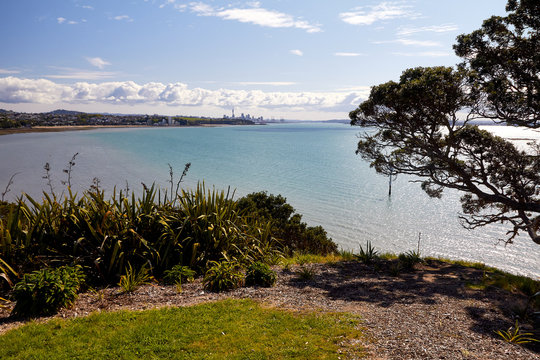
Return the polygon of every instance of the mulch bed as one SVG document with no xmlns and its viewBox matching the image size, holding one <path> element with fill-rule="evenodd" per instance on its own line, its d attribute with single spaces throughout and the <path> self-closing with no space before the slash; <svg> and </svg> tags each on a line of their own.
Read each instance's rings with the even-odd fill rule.
<svg viewBox="0 0 540 360">
<path fill-rule="evenodd" d="M 61 310 L 55 317 L 68 318 L 87 315 L 97 311 L 111 311 L 123 309 L 141 310 L 167 306 L 186 306 L 229 298 L 247 298 L 255 300 L 267 306 L 296 311 L 348 312 L 361 315 L 364 320 L 362 326 L 367 335 L 360 345 L 367 348 L 370 359 L 540 359 L 540 345 L 526 347 L 507 343 L 495 334 L 495 330 L 505 330 L 515 322 L 515 313 L 526 307 L 527 297 L 494 288 L 483 290 L 470 290 L 465 284 L 482 278 L 483 271 L 431 260 L 413 272 L 392 276 L 388 272 L 356 262 L 346 262 L 334 264 L 307 264 L 315 274 L 312 279 L 303 281 L 298 276 L 299 265 L 286 270 L 277 267 L 278 279 L 276 286 L 269 288 L 242 288 L 226 293 L 213 293 L 205 291 L 200 279 L 183 286 L 182 292 L 178 293 L 174 286 L 145 285 L 132 294 L 121 294 L 118 288 L 107 288 L 99 291 L 82 294 L 72 308 Z M 9 317 L 10 308 L 0 310 L 0 334 L 25 322 Z M 42 318 L 37 321 L 45 321 L 50 318 Z M 532 330 L 524 325 L 524 331 Z"/>
</svg>

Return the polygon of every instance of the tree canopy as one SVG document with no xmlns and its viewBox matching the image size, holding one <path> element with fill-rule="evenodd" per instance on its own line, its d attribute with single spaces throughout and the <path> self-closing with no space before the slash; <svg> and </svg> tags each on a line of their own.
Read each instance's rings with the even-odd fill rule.
<svg viewBox="0 0 540 360">
<path fill-rule="evenodd" d="M 505 17 L 494 16 L 484 21 L 482 27 L 470 34 L 460 35 L 454 48 L 456 54 L 464 59 L 460 66 L 468 71 L 471 94 L 479 98 L 478 106 L 474 111 L 484 117 L 510 124 L 538 128 L 540 125 L 540 2 L 536 0 L 509 0 L 506 9 L 510 13 Z"/>
<path fill-rule="evenodd" d="M 398 82 L 390 81 L 372 88 L 369 98 L 350 114 L 351 124 L 367 128 L 360 138 L 356 152 L 371 163 L 377 172 L 388 175 L 399 173 L 419 176 L 423 190 L 432 197 L 441 197 L 445 187 L 465 192 L 461 199 L 464 225 L 471 228 L 498 222 L 511 224 L 506 241 L 511 242 L 521 231 L 525 231 L 535 243 L 540 244 L 540 145 L 532 146 L 527 152 L 519 150 L 510 142 L 470 124 L 474 120 L 488 118 L 498 122 L 535 128 L 540 127 L 540 2 L 532 0 L 509 0 L 506 17 L 493 17 L 485 21 L 479 30 L 458 37 L 455 51 L 464 60 L 457 68 L 443 67 L 405 69 Z"/>
</svg>

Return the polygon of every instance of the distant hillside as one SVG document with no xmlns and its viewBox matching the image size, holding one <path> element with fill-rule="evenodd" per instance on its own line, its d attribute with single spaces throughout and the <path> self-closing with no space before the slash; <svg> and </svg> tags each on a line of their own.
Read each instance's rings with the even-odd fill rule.
<svg viewBox="0 0 540 360">
<path fill-rule="evenodd" d="M 335 119 L 331 120 L 327 120 L 322 122 L 329 123 L 335 123 L 350 124 L 350 120 L 344 119 Z"/>
<path fill-rule="evenodd" d="M 73 111 L 66 110 L 62 109 L 58 109 L 47 113 L 45 114 L 56 115 L 74 115 L 83 114 L 83 112 Z"/>
</svg>

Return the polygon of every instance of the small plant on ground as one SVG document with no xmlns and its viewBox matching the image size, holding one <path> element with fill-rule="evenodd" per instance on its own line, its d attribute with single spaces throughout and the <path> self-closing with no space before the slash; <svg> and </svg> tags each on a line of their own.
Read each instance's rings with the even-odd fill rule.
<svg viewBox="0 0 540 360">
<path fill-rule="evenodd" d="M 392 262 L 389 268 L 390 275 L 393 276 L 399 276 L 403 270 L 403 267 L 402 263 L 398 261 L 399 262 Z"/>
<path fill-rule="evenodd" d="M 95 301 L 100 302 L 104 300 L 105 298 L 105 294 L 104 289 L 99 289 L 91 288 L 87 290 L 89 291 L 89 292 L 95 300 Z"/>
<path fill-rule="evenodd" d="M 307 281 L 311 280 L 315 277 L 316 273 L 314 269 L 311 267 L 305 266 L 301 266 L 297 273 L 299 277 L 299 279 L 303 281 Z"/>
<path fill-rule="evenodd" d="M 195 276 L 196 272 L 187 266 L 183 266 L 179 264 L 170 269 L 164 272 L 164 282 L 167 284 L 175 284 L 179 292 L 182 288 L 182 283 L 187 282 L 193 281 Z"/>
<path fill-rule="evenodd" d="M 23 279 L 14 286 L 13 291 L 13 298 L 16 302 L 13 313 L 19 316 L 28 316 L 49 315 L 57 312 L 60 308 L 70 306 L 76 299 L 79 291 L 84 282 L 84 275 L 81 266 L 65 266 L 55 269 L 44 269 L 24 275 Z"/>
<path fill-rule="evenodd" d="M 515 325 L 507 330 L 499 330 L 495 332 L 505 341 L 509 343 L 520 344 L 525 344 L 533 342 L 540 342 L 539 340 L 534 338 L 534 333 L 522 333 L 519 326 L 517 318 L 515 324 Z"/>
<path fill-rule="evenodd" d="M 259 262 L 253 262 L 249 267 L 247 271 L 245 282 L 246 286 L 253 286 L 255 285 L 265 287 L 270 287 L 274 285 L 276 281 L 276 273 L 266 264 Z"/>
<path fill-rule="evenodd" d="M 143 285 L 147 284 L 151 282 L 153 278 L 150 274 L 148 269 L 146 266 L 142 266 L 137 272 L 128 262 L 128 266 L 125 270 L 126 274 L 121 276 L 118 284 L 121 288 L 122 292 L 126 293 L 130 293 L 135 291 L 139 287 Z"/>
<path fill-rule="evenodd" d="M 422 258 L 420 257 L 420 253 L 416 251 L 409 251 L 409 252 L 403 254 L 403 253 L 399 254 L 398 259 L 399 263 L 401 263 L 404 270 L 413 270 L 415 265 L 423 262 Z"/>
<path fill-rule="evenodd" d="M 208 262 L 211 266 L 206 273 L 203 280 L 204 287 L 208 290 L 215 292 L 219 292 L 231 290 L 240 287 L 244 279 L 244 275 L 241 273 L 240 265 L 235 261 L 223 261 L 219 262 L 215 261 Z"/>
<path fill-rule="evenodd" d="M 356 255 L 356 258 L 360 261 L 366 264 L 369 264 L 378 257 L 378 253 L 373 246 L 372 247 L 371 241 L 367 241 L 366 243 L 366 247 L 365 251 L 364 249 L 360 244 L 360 250 L 358 255 Z"/>
</svg>

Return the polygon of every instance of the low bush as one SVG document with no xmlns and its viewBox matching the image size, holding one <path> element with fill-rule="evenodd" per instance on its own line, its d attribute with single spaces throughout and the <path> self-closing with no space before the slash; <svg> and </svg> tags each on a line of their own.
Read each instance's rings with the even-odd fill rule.
<svg viewBox="0 0 540 360">
<path fill-rule="evenodd" d="M 142 266 L 137 272 L 128 262 L 128 266 L 125 270 L 126 274 L 121 276 L 118 284 L 123 292 L 128 293 L 133 292 L 139 287 L 143 285 L 147 284 L 151 282 L 153 278 L 150 274 L 148 269 L 146 266 Z"/>
<path fill-rule="evenodd" d="M 77 298 L 78 292 L 83 284 L 85 278 L 81 266 L 65 266 L 55 269 L 44 269 L 24 275 L 22 280 L 14 286 L 12 296 L 16 303 L 12 314 L 19 316 L 31 316 L 48 315 L 56 313 L 60 308 L 70 306 Z"/>
<path fill-rule="evenodd" d="M 183 283 L 187 281 L 193 281 L 196 274 L 196 272 L 187 266 L 183 266 L 178 264 L 171 269 L 164 272 L 164 282 L 167 284 L 181 285 Z"/>
<path fill-rule="evenodd" d="M 253 262 L 249 267 L 246 274 L 245 282 L 246 286 L 255 286 L 270 287 L 274 285 L 276 281 L 276 273 L 266 264 L 259 262 Z"/>
<path fill-rule="evenodd" d="M 280 195 L 268 195 L 267 192 L 252 193 L 238 200 L 237 205 L 239 210 L 255 218 L 272 223 L 272 231 L 275 237 L 281 240 L 281 247 L 284 252 L 289 252 L 284 255 L 290 255 L 295 251 L 305 252 L 315 254 L 324 255 L 337 252 L 339 247 L 328 237 L 326 232 L 321 226 L 309 227 L 306 223 L 301 221 L 302 216 L 296 213 L 293 207 L 285 201 L 287 199 Z"/>
<path fill-rule="evenodd" d="M 204 287 L 210 291 L 217 292 L 228 291 L 240 287 L 242 284 L 245 276 L 241 273 L 239 264 L 234 261 L 223 261 L 219 262 L 215 261 L 210 261 L 211 266 L 206 273 L 203 280 Z"/>
</svg>

